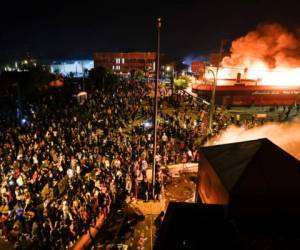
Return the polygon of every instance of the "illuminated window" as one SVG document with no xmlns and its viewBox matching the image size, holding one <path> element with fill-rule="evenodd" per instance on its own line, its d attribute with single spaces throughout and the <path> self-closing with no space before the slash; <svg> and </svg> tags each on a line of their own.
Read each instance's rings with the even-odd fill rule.
<svg viewBox="0 0 300 250">
<path fill-rule="evenodd" d="M 121 60 L 120 58 L 116 58 L 116 63 L 119 64 L 120 64 Z"/>
<path fill-rule="evenodd" d="M 122 59 L 122 64 L 126 63 L 125 62 L 125 59 L 123 57 Z"/>
<path fill-rule="evenodd" d="M 115 68 L 115 66 L 112 66 L 113 71 Z"/>
</svg>

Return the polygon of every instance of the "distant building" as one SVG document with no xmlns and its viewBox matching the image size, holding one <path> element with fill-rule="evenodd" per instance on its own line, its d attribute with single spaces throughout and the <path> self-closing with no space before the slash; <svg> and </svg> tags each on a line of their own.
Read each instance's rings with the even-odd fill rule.
<svg viewBox="0 0 300 250">
<path fill-rule="evenodd" d="M 300 104 L 300 86 L 280 86 L 256 85 L 253 80 L 243 80 L 243 84 L 238 84 L 237 82 L 231 85 L 220 85 L 216 86 L 216 94 L 215 101 L 218 105 L 231 106 L 249 106 L 253 105 L 260 106 L 270 106 L 291 105 Z M 193 86 L 192 91 L 202 98 L 208 101 L 211 97 L 212 89 L 212 85 L 208 84 L 197 84 Z M 226 82 L 233 82 L 235 81 L 230 79 Z"/>
<path fill-rule="evenodd" d="M 94 64 L 93 60 L 66 60 L 64 61 L 55 61 L 50 64 L 50 69 L 51 73 L 60 74 L 64 76 L 69 76 L 71 75 L 75 77 L 82 77 L 85 70 L 92 70 L 90 69 L 94 68 Z"/>
<path fill-rule="evenodd" d="M 182 64 L 187 66 L 188 68 L 187 67 L 187 72 L 192 72 L 192 63 L 195 62 L 202 62 L 206 64 L 208 64 L 208 57 L 201 55 L 189 55 L 185 57 L 184 56 L 182 63 Z"/>
<path fill-rule="evenodd" d="M 146 72 L 155 72 L 155 67 L 156 53 L 152 52 L 139 52 L 119 53 L 115 53 L 105 52 L 103 53 L 94 53 L 94 63 L 95 67 L 103 67 L 117 73 L 129 73 L 133 70 L 142 70 Z"/>
<path fill-rule="evenodd" d="M 9 64 L 4 65 L 3 70 L 5 72 L 25 72 L 29 69 L 33 67 L 38 67 L 36 66 L 40 64 L 39 63 L 36 59 L 31 58 L 27 58 L 25 59 L 19 60 L 12 63 L 7 63 Z"/>
<path fill-rule="evenodd" d="M 191 64 L 191 70 L 193 74 L 194 75 L 199 79 L 203 79 L 205 73 L 205 69 L 206 63 L 202 61 L 193 61 Z"/>
</svg>

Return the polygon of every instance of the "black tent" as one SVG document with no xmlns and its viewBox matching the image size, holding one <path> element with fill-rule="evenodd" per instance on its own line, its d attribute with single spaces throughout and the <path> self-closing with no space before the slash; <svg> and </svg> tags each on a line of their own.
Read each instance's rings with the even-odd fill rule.
<svg viewBox="0 0 300 250">
<path fill-rule="evenodd" d="M 300 205 L 300 162 L 282 149 L 267 139 L 260 139 L 258 140 L 250 141 L 220 145 L 201 148 L 200 152 L 199 173 L 198 171 L 199 180 L 197 188 L 198 197 L 203 203 L 210 204 L 218 204 L 227 206 L 228 216 L 239 217 L 253 217 L 282 216 L 299 217 Z"/>
</svg>

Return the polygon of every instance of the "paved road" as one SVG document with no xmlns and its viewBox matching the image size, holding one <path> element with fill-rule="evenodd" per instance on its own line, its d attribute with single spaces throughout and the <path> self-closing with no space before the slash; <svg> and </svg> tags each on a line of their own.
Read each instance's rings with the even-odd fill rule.
<svg viewBox="0 0 300 250">
<path fill-rule="evenodd" d="M 94 248 L 95 249 L 103 250 L 112 249 L 118 249 L 117 245 L 125 244 L 123 249 L 132 250 L 140 249 L 149 250 L 153 249 L 154 244 L 156 237 L 156 229 L 154 221 L 162 210 L 164 212 L 169 201 L 182 201 L 193 202 L 195 187 L 197 179 L 197 173 L 193 172 L 182 172 L 172 179 L 165 188 L 165 199 L 160 202 L 156 201 L 157 202 L 152 201 L 146 202 L 140 200 L 134 203 L 124 203 L 121 207 L 113 212 L 111 217 L 97 238 L 97 243 Z"/>
<path fill-rule="evenodd" d="M 154 202 L 150 202 L 146 204 L 140 205 L 140 201 L 136 204 L 124 204 L 121 209 L 117 210 L 103 229 L 97 238 L 97 244 L 95 244 L 94 249 L 104 250 L 109 249 L 118 249 L 117 246 L 124 245 L 124 249 L 131 250 L 141 249 L 146 250 L 152 250 L 155 239 L 155 234 L 156 230 L 154 225 L 154 221 L 158 214 L 156 211 L 160 211 L 162 210 L 158 207 L 162 207 L 160 203 L 154 204 Z M 156 207 L 158 208 L 153 210 L 154 214 L 144 214 L 138 207 L 143 207 L 149 210 Z M 149 205 L 148 209 L 146 207 Z"/>
</svg>

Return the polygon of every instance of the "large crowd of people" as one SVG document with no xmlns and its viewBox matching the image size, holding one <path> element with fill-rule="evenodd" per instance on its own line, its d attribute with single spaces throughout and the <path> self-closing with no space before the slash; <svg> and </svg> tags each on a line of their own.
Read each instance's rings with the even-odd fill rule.
<svg viewBox="0 0 300 250">
<path fill-rule="evenodd" d="M 160 97 L 159 103 L 160 111 L 158 117 L 157 146 L 155 158 L 156 164 L 155 187 L 151 186 L 151 171 L 153 163 L 153 98 L 150 94 L 152 86 L 133 81 L 124 81 L 115 87 L 92 91 L 84 103 L 79 103 L 77 99 L 66 95 L 60 89 L 45 93 L 29 103 L 25 103 L 17 120 L 15 110 L 1 110 L 0 116 L 0 241 L 9 241 L 18 249 L 65 249 L 73 245 L 90 226 L 95 224 L 97 216 L 102 213 L 108 214 L 113 205 L 124 200 L 135 201 L 140 198 L 146 201 L 150 199 L 159 200 L 163 197 L 166 170 L 168 165 L 198 161 L 197 146 L 203 143 L 208 133 L 208 119 L 209 107 L 198 102 L 191 96 L 179 93 L 172 97 L 166 94 Z M 213 133 L 217 134 L 230 124 L 249 127 L 255 126 L 260 122 L 254 117 L 246 121 L 229 114 L 226 109 L 217 108 L 214 114 Z M 291 112 L 288 108 L 282 112 Z"/>
<path fill-rule="evenodd" d="M 147 127 L 144 122 L 142 126 L 134 124 L 136 120 L 146 120 L 153 115 L 152 98 L 148 96 L 148 88 L 143 84 L 126 81 L 114 88 L 94 91 L 82 105 L 75 99 L 65 96 L 59 91 L 41 97 L 23 106 L 22 119 L 16 120 L 13 114 L 2 113 L 0 120 L 0 183 L 1 187 L 0 206 L 0 240 L 12 242 L 16 249 L 64 249 L 71 246 L 95 221 L 98 213 L 109 213 L 112 204 L 116 203 L 120 197 L 128 196 L 133 201 L 140 198 L 146 201 L 151 197 L 151 186 L 148 173 L 153 160 L 153 126 Z M 197 151 L 194 145 L 202 120 L 193 119 L 184 112 L 161 113 L 159 121 L 156 166 L 155 194 L 153 199 L 162 199 L 164 182 L 163 167 L 168 164 L 197 160 Z"/>
</svg>

